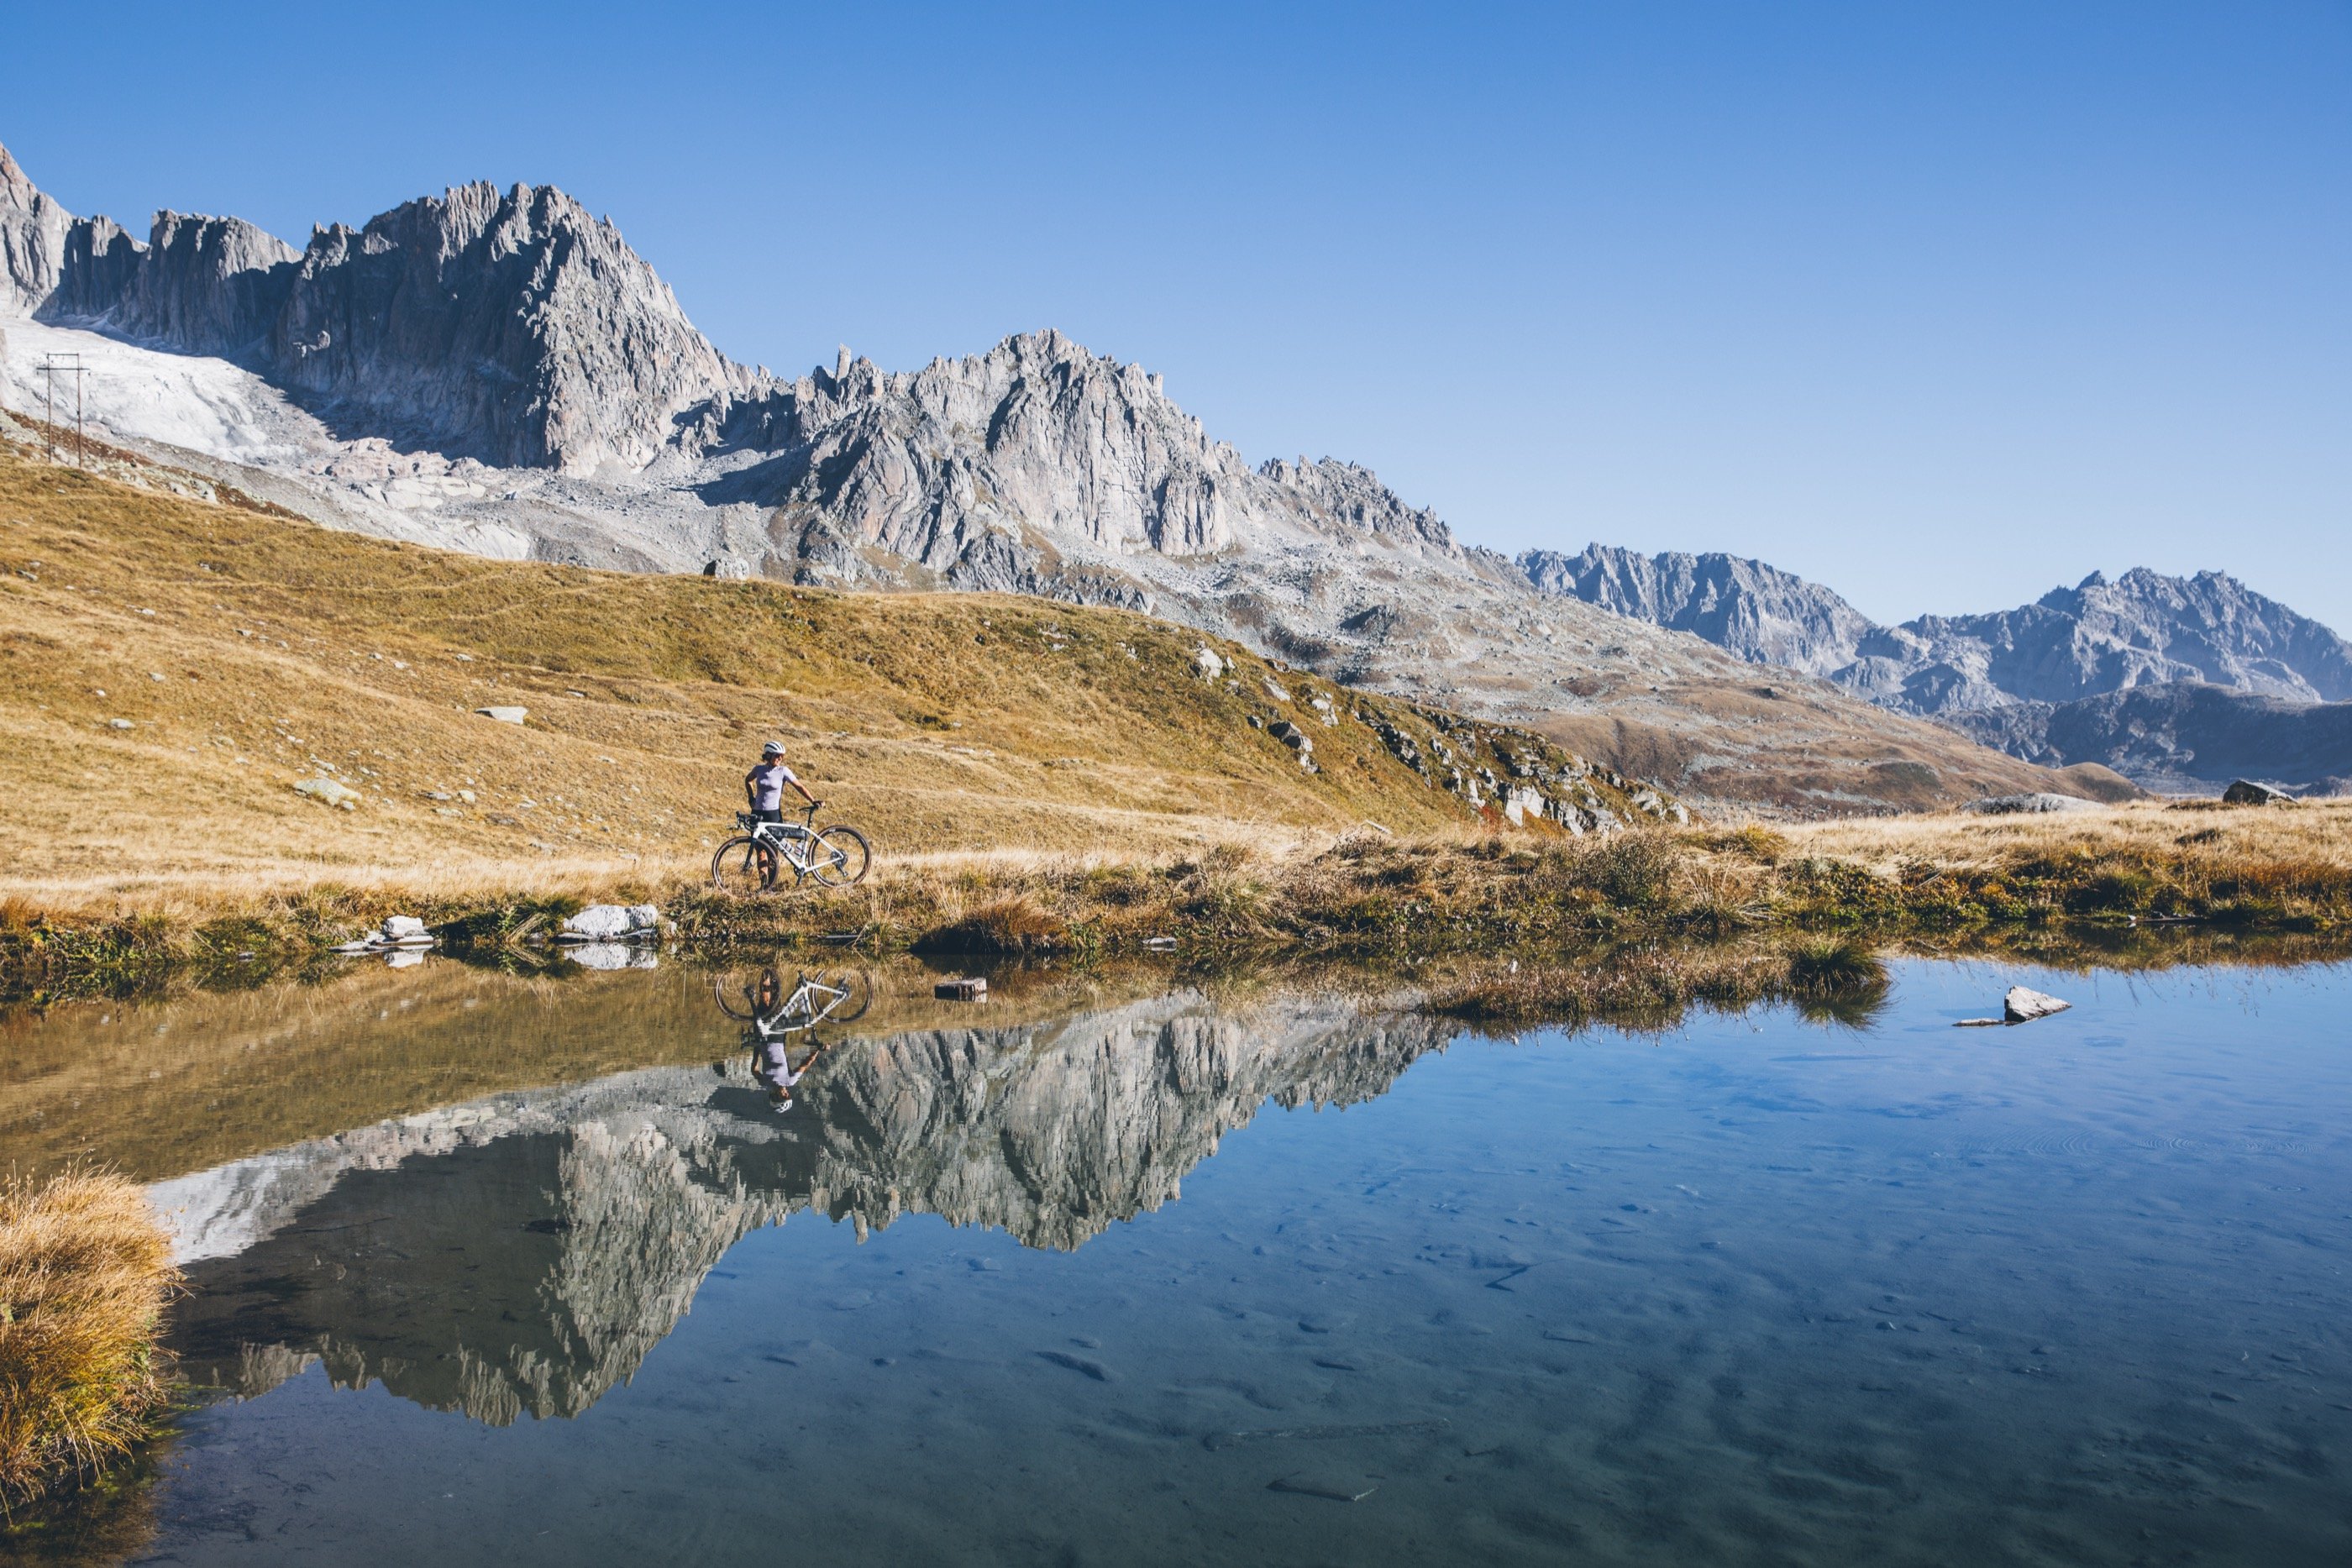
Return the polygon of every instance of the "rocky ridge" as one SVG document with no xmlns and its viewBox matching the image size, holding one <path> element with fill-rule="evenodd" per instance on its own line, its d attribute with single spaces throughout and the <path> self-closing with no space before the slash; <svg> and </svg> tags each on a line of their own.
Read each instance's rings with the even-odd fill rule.
<svg viewBox="0 0 2352 1568">
<path fill-rule="evenodd" d="M 1407 505 L 1361 466 L 1327 459 L 1248 464 L 1168 397 L 1159 377 L 1045 331 L 1007 338 L 989 352 L 891 373 L 851 354 L 790 382 L 730 363 L 696 331 L 646 262 L 571 198 L 549 188 L 464 186 L 352 227 L 322 227 L 298 256 L 233 220 L 159 216 L 143 246 L 104 219 L 72 219 L 16 171 L 0 199 L 12 304 L 0 382 L 18 408 L 36 406 L 35 357 L 56 349 L 86 352 L 91 406 L 106 439 L 322 522 L 438 546 L 619 569 L 768 575 L 838 588 L 992 590 L 1136 609 L 1202 628 L 1337 679 L 1533 728 L 1623 773 L 1655 778 L 1680 793 L 1818 813 L 1937 803 L 2048 785 L 2035 771 L 1812 682 L 1758 698 L 1751 671 L 1706 642 L 1538 593 L 1506 557 L 1461 545 L 1434 513 Z"/>
<path fill-rule="evenodd" d="M 2352 702 L 2305 703 L 2203 683 L 2180 681 L 2132 688 L 2062 704 L 2018 703 L 1948 716 L 1948 722 L 2011 754 L 2055 767 L 2096 758 L 2153 790 L 2217 795 L 2236 779 L 2252 777 L 2281 783 L 2301 795 L 2352 794 Z"/>
<path fill-rule="evenodd" d="M 1758 561 L 1666 553 L 1650 557 L 1596 544 L 1576 557 L 1529 551 L 1518 562 L 1538 590 L 1699 635 L 1748 660 L 1811 673 L 1885 707 L 1934 718 L 2019 758 L 2053 768 L 2095 761 L 2153 789 L 2202 789 L 2251 768 L 2313 779 L 2342 772 L 2322 739 L 2331 722 L 2321 706 L 2352 698 L 2352 645 L 2325 626 L 2215 570 L 2181 578 L 2137 568 L 2112 580 L 2098 573 L 2015 610 L 1969 616 L 1924 616 L 1893 628 L 1871 623 L 1832 591 Z M 2226 753 L 2245 766 L 2221 767 L 2210 758 Z"/>
</svg>

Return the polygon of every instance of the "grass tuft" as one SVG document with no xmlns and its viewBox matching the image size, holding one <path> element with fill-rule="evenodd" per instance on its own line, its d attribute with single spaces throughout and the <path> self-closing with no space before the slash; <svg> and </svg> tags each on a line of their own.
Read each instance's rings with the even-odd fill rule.
<svg viewBox="0 0 2352 1568">
<path fill-rule="evenodd" d="M 14 1176 L 0 1187 L 0 1513 L 15 1510 L 106 1470 L 148 1437 L 170 1401 L 157 1343 L 164 1311 L 181 1279 L 170 1261 L 168 1238 L 136 1186 L 114 1174 L 70 1171 L 39 1183 Z"/>
</svg>

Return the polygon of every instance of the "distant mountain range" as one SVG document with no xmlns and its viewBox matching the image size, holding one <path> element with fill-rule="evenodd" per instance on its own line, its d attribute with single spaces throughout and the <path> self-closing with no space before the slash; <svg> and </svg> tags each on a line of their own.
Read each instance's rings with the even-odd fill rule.
<svg viewBox="0 0 2352 1568">
<path fill-rule="evenodd" d="M 2154 789 L 2203 790 L 2252 773 L 2305 789 L 2332 790 L 2352 768 L 2352 646 L 2331 630 L 2216 570 L 2183 579 L 2137 568 L 2111 581 L 2099 572 L 2014 610 L 1967 616 L 1925 616 L 1892 628 L 1873 623 L 1831 590 L 1759 561 L 1717 553 L 1643 555 L 1596 544 L 1577 555 L 1528 551 L 1518 563 L 1538 590 L 1701 636 L 1750 661 L 1811 673 L 1891 709 L 1934 717 L 2020 757 L 2053 766 L 2099 762 Z"/>
<path fill-rule="evenodd" d="M 1462 545 L 1434 513 L 1407 504 L 1363 467 L 1332 459 L 1247 463 L 1168 398 L 1159 377 L 1044 330 L 1008 338 L 987 352 L 894 374 L 850 354 L 792 380 L 729 361 L 693 328 L 668 288 L 609 222 L 553 188 L 475 184 L 405 204 L 359 226 L 320 226 L 299 250 L 236 219 L 158 214 L 142 243 L 107 218 L 73 216 L 0 152 L 0 399 L 20 414 L 40 410 L 46 355 L 79 355 L 85 405 L 105 440 L 331 526 L 492 555 L 627 570 L 764 575 L 840 588 L 993 590 L 1140 610 L 1218 632 L 1334 678 L 1538 729 L 1578 751 L 1690 796 L 1818 814 L 1926 806 L 2066 782 L 1948 730 L 1810 679 L 1761 684 L 1743 660 L 1703 640 L 1538 591 L 1507 557 Z"/>
</svg>

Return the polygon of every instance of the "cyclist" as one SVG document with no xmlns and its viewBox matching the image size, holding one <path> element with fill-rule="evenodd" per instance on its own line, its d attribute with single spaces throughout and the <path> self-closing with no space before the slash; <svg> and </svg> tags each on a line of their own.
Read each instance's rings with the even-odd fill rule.
<svg viewBox="0 0 2352 1568">
<path fill-rule="evenodd" d="M 822 808 L 823 802 L 808 791 L 796 774 L 783 762 L 785 748 L 780 741 L 772 740 L 763 745 L 761 762 L 747 773 L 744 779 L 749 807 L 762 823 L 782 824 L 782 803 L 783 788 L 788 784 L 809 806 Z"/>
</svg>

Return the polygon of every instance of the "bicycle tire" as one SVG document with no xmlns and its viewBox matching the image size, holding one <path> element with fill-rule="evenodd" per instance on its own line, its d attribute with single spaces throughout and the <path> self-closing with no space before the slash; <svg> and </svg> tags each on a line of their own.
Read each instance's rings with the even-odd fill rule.
<svg viewBox="0 0 2352 1568">
<path fill-rule="evenodd" d="M 810 858 L 810 872 L 820 883 L 832 887 L 855 886 L 866 873 L 871 862 L 871 849 L 863 834 L 854 828 L 837 825 L 822 830 L 816 836 Z"/>
<path fill-rule="evenodd" d="M 711 884 L 718 891 L 744 894 L 765 891 L 774 886 L 777 855 L 770 846 L 748 835 L 740 835 L 724 841 L 714 854 L 711 864 Z"/>
<path fill-rule="evenodd" d="M 815 977 L 819 984 L 848 993 L 843 1002 L 825 1016 L 824 1021 L 828 1024 L 845 1023 L 862 1017 L 872 1004 L 873 989 L 870 976 L 861 970 L 819 971 Z"/>
</svg>

